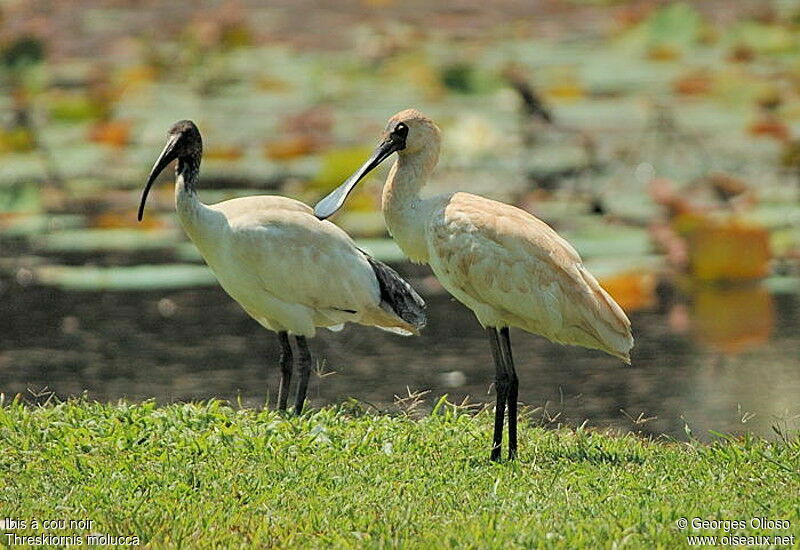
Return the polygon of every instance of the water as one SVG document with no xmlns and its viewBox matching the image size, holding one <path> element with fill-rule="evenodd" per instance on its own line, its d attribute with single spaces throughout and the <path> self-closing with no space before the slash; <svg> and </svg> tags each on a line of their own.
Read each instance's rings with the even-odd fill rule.
<svg viewBox="0 0 800 550">
<path fill-rule="evenodd" d="M 699 307 L 713 298 L 662 292 L 662 304 L 631 314 L 636 338 L 632 369 L 599 352 L 555 345 L 520 331 L 511 331 L 520 382 L 520 401 L 539 408 L 531 414 L 536 421 L 608 427 L 684 438 L 686 426 L 700 439 L 713 437 L 709 430 L 770 436 L 775 423 L 796 429 L 800 388 L 800 297 L 795 293 L 770 293 L 758 286 L 741 289 L 712 289 L 730 303 L 751 301 L 749 319 L 739 318 L 748 334 L 719 332 L 726 323 L 724 310 L 712 311 L 710 324 Z M 22 392 L 29 400 L 43 400 L 50 391 L 63 398 L 84 393 L 99 401 L 155 399 L 160 403 L 211 398 L 238 400 L 249 406 L 260 406 L 276 397 L 278 381 L 276 337 L 258 326 L 217 286 L 157 291 L 78 292 L 28 284 L 24 276 L 0 279 L 0 390 L 8 395 Z M 391 410 L 395 397 L 418 391 L 429 391 L 425 398 L 429 407 L 445 392 L 453 402 L 491 403 L 493 368 L 485 335 L 469 311 L 430 283 L 425 268 L 398 265 L 424 293 L 429 305 L 429 324 L 420 338 L 404 338 L 366 327 L 350 326 L 338 334 L 322 330 L 310 344 L 320 367 L 310 383 L 309 400 L 314 407 L 354 398 L 382 410 Z"/>
</svg>

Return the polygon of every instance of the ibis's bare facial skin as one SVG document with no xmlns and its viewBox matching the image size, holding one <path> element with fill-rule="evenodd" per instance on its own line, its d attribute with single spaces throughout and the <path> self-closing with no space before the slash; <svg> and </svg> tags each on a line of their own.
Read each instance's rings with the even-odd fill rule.
<svg viewBox="0 0 800 550">
<path fill-rule="evenodd" d="M 155 162 L 148 177 L 141 199 L 137 215 L 138 221 L 142 220 L 147 197 L 152 186 L 159 174 L 175 159 L 186 158 L 191 158 L 199 160 L 202 155 L 202 138 L 196 125 L 192 121 L 184 120 L 176 123 L 169 129 L 166 145 Z"/>
</svg>

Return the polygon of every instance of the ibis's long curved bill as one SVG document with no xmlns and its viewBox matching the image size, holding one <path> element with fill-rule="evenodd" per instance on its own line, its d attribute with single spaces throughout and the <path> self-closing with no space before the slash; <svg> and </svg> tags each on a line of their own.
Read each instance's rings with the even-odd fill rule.
<svg viewBox="0 0 800 550">
<path fill-rule="evenodd" d="M 315 205 L 314 212 L 317 218 L 323 220 L 329 217 L 335 213 L 342 207 L 348 196 L 359 182 L 370 172 L 393 153 L 403 148 L 406 145 L 401 141 L 390 135 L 377 147 L 369 159 L 352 175 L 342 184 Z"/>
<path fill-rule="evenodd" d="M 149 176 L 145 187 L 143 191 L 137 217 L 138 221 L 142 221 L 146 200 L 152 185 L 158 176 L 177 156 L 175 153 L 175 146 L 180 136 L 175 136 L 170 136 L 165 146 L 160 155 L 154 164 Z"/>
</svg>

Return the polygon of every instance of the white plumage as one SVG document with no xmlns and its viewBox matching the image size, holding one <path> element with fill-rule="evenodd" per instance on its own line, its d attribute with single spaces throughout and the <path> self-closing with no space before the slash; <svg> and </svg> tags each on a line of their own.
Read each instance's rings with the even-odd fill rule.
<svg viewBox="0 0 800 550">
<path fill-rule="evenodd" d="M 282 373 L 279 408 L 285 409 L 291 372 L 292 352 L 288 336 L 293 335 L 298 346 L 300 378 L 295 409 L 299 414 L 305 398 L 311 357 L 305 339 L 315 335 L 317 326 L 337 330 L 349 321 L 407 335 L 416 334 L 425 324 L 424 303 L 411 287 L 392 270 L 360 250 L 346 233 L 334 224 L 317 219 L 310 207 L 296 200 L 274 196 L 260 196 L 240 198 L 209 206 L 200 201 L 195 190 L 202 153 L 202 141 L 199 131 L 191 121 L 180 121 L 170 129 L 167 144 L 153 167 L 142 197 L 139 213 L 141 219 L 148 192 L 158 174 L 173 160 L 177 159 L 175 193 L 176 207 L 180 223 L 228 294 L 242 306 L 246 312 L 264 327 L 277 333 L 282 347 L 281 369 Z"/>
<path fill-rule="evenodd" d="M 366 256 L 345 232 L 332 223 L 318 220 L 310 207 L 298 201 L 283 197 L 259 196 L 234 199 L 210 206 L 202 205 L 195 197 L 182 197 L 179 189 L 177 200 L 179 217 L 184 230 L 197 247 L 224 289 L 257 321 L 269 330 L 313 338 L 317 327 L 336 329 L 346 322 L 354 322 L 408 334 L 418 334 L 418 328 L 382 307 L 380 287 L 376 274 Z"/>
</svg>

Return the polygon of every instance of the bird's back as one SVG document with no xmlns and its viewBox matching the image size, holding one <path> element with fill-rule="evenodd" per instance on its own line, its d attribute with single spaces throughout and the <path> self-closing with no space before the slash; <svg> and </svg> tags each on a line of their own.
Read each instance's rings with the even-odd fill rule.
<svg viewBox="0 0 800 550">
<path fill-rule="evenodd" d="M 445 199 L 432 217 L 426 231 L 431 266 L 446 288 L 474 311 L 484 326 L 515 326 L 546 337 L 555 342 L 600 349 L 629 362 L 628 354 L 633 344 L 629 320 L 623 311 L 586 269 L 574 248 L 545 223 L 521 209 L 468 193 L 456 193 Z"/>
<path fill-rule="evenodd" d="M 302 214 L 308 214 L 313 216 L 313 210 L 306 204 L 297 200 L 286 197 L 275 195 L 256 195 L 227 200 L 223 202 L 215 204 L 212 208 L 223 213 L 230 219 L 237 218 L 243 215 L 262 214 L 268 217 L 272 214 L 280 212 L 294 212 Z"/>
</svg>

